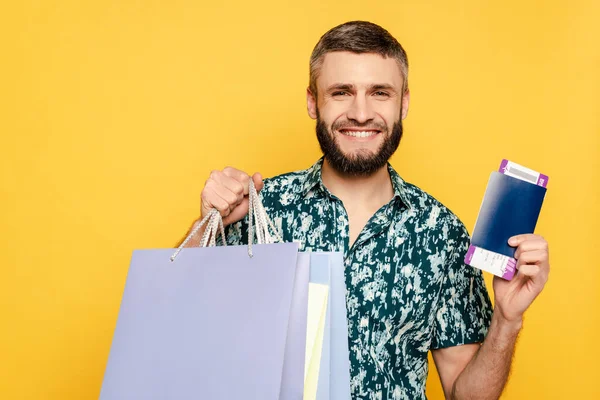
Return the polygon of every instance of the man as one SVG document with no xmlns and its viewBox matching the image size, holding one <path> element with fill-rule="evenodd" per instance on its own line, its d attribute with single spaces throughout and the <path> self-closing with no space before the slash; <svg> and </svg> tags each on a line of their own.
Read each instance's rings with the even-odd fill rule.
<svg viewBox="0 0 600 400">
<path fill-rule="evenodd" d="M 410 96 L 408 88 L 408 62 L 404 49 L 386 30 L 372 23 L 357 21 L 337 26 L 323 36 L 314 49 L 310 62 L 310 83 L 307 93 L 308 114 L 316 121 L 317 137 L 325 157 L 307 170 L 278 176 L 263 182 L 259 173 L 251 177 L 233 168 L 212 172 L 202 192 L 202 216 L 215 207 L 225 219 L 229 244 L 242 244 L 246 237 L 249 178 L 260 190 L 265 208 L 286 241 L 299 240 L 303 251 L 344 251 L 345 257 L 352 395 L 357 399 L 424 399 L 428 367 L 427 354 L 431 350 L 447 399 L 495 399 L 499 397 L 507 379 L 517 336 L 521 328 L 523 314 L 543 288 L 549 273 L 548 248 L 546 241 L 537 235 L 522 235 L 511 239 L 510 244 L 516 248 L 519 272 L 511 282 L 494 278 L 495 307 L 493 311 L 481 272 L 462 263 L 470 240 L 467 231 L 455 215 L 427 193 L 402 179 L 388 163 L 402 137 L 402 120 L 407 116 Z M 188 245 L 198 245 L 202 231 Z"/>
</svg>

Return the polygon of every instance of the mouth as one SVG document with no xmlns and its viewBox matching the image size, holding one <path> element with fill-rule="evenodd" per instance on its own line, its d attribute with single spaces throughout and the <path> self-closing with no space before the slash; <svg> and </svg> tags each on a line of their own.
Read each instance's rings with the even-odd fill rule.
<svg viewBox="0 0 600 400">
<path fill-rule="evenodd" d="M 345 136 L 356 138 L 370 138 L 375 136 L 380 133 L 382 131 L 369 129 L 369 130 L 344 129 L 341 129 L 337 131 L 339 132 L 339 133 Z"/>
</svg>

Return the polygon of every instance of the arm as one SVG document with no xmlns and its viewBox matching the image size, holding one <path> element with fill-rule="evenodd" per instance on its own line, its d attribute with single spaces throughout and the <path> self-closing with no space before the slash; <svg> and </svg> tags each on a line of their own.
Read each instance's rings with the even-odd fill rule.
<svg viewBox="0 0 600 400">
<path fill-rule="evenodd" d="M 495 310 L 488 333 L 482 345 L 465 345 L 433 350 L 432 355 L 439 372 L 446 399 L 496 399 L 500 396 L 508 378 L 517 338 L 522 326 L 523 314 L 542 290 L 548 280 L 549 268 L 548 245 L 544 239 L 535 235 L 520 235 L 511 239 L 510 244 L 518 247 L 514 257 L 518 260 L 518 273 L 510 282 L 498 277 L 494 277 Z"/>
<path fill-rule="evenodd" d="M 494 315 L 488 334 L 482 345 L 472 344 L 451 347 L 432 351 L 432 355 L 441 380 L 446 399 L 499 399 L 509 375 L 510 367 L 516 341 L 521 324 L 515 325 L 499 321 L 496 315 Z"/>
</svg>

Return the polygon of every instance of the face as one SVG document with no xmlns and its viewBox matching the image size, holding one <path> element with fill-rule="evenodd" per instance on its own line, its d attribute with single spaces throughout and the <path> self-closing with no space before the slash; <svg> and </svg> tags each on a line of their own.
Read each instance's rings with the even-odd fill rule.
<svg viewBox="0 0 600 400">
<path fill-rule="evenodd" d="M 341 173 L 356 176 L 367 176 L 384 167 L 399 145 L 402 134 L 402 120 L 407 116 L 409 97 L 408 93 L 402 95 L 403 80 L 400 68 L 395 59 L 369 53 L 357 54 L 346 52 L 333 52 L 325 55 L 317 81 L 317 99 L 309 90 L 307 94 L 308 112 L 311 117 L 317 120 L 317 136 L 323 152 L 330 165 Z"/>
</svg>

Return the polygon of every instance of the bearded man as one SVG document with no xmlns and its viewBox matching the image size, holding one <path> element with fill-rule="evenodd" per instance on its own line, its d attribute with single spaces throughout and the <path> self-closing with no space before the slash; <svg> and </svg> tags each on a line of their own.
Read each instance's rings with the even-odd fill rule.
<svg viewBox="0 0 600 400">
<path fill-rule="evenodd" d="M 428 365 L 428 352 L 432 352 L 446 397 L 454 399 L 498 399 L 506 383 L 517 336 L 522 326 L 523 314 L 543 288 L 548 277 L 549 267 L 547 242 L 537 235 L 518 235 L 508 242 L 517 249 L 519 273 L 510 281 L 494 278 L 495 309 L 491 304 L 481 272 L 463 262 L 469 243 L 469 235 L 463 224 L 448 208 L 416 186 L 403 180 L 387 161 L 398 148 L 403 133 L 402 122 L 407 116 L 410 98 L 407 55 L 396 39 L 380 26 L 365 21 L 354 21 L 335 27 L 321 37 L 310 58 L 310 78 L 306 96 L 309 116 L 316 120 L 316 134 L 324 156 L 308 169 L 263 180 L 260 174 L 249 175 L 234 168 L 213 172 L 202 191 L 201 218 L 213 209 L 219 210 L 227 227 L 228 243 L 234 245 L 246 244 L 249 183 L 251 178 L 259 191 L 265 208 L 285 241 L 299 241 L 301 251 L 338 251 L 344 253 L 352 396 L 356 399 L 424 399 Z M 201 230 L 186 246 L 197 246 L 202 234 Z"/>
</svg>

